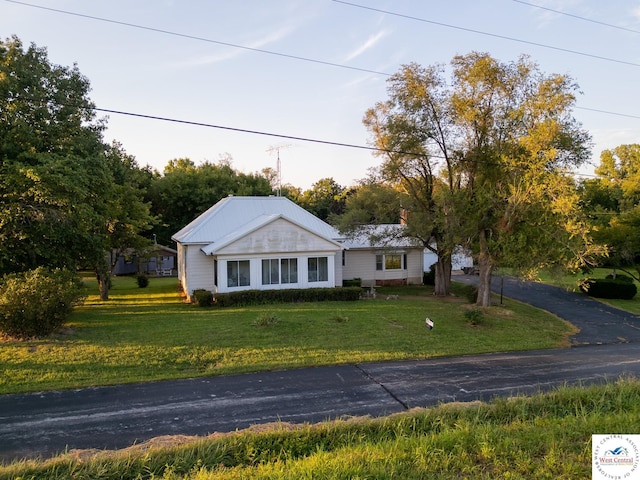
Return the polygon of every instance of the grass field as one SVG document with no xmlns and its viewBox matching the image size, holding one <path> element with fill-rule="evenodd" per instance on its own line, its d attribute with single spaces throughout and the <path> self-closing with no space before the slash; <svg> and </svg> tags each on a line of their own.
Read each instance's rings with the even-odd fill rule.
<svg viewBox="0 0 640 480">
<path fill-rule="evenodd" d="M 44 339 L 20 342 L 6 341 L 0 343 L 0 394 L 74 388 L 102 385 L 347 363 L 423 358 L 492 352 L 551 348 L 567 345 L 567 338 L 573 331 L 571 326 L 548 314 L 517 302 L 507 301 L 504 306 L 486 308 L 481 322 L 470 323 L 463 314 L 470 308 L 461 294 L 442 300 L 434 298 L 429 287 L 408 287 L 398 290 L 390 289 L 388 293 L 408 295 L 406 299 L 386 300 L 383 292 L 377 299 L 352 302 L 305 303 L 236 308 L 201 308 L 183 303 L 178 293 L 176 278 L 152 278 L 148 288 L 139 289 L 134 278 L 120 277 L 114 279 L 109 302 L 99 302 L 95 282 L 88 280 L 90 291 L 86 304 L 75 311 L 67 327 L 60 333 Z M 437 324 L 433 330 L 426 329 L 423 322 L 427 315 Z M 259 325 L 262 316 L 274 318 L 277 322 L 264 326 Z"/>
<path fill-rule="evenodd" d="M 64 480 L 69 479 L 163 479 L 167 480 L 280 479 L 456 479 L 539 479 L 570 480 L 591 478 L 591 435 L 595 433 L 629 433 L 637 431 L 640 417 L 640 381 L 632 379 L 597 386 L 561 388 L 549 393 L 528 398 L 497 399 L 490 403 L 450 404 L 428 409 L 419 409 L 379 419 L 363 418 L 304 425 L 279 424 L 198 439 L 180 438 L 158 439 L 151 444 L 142 444 L 117 452 L 72 452 L 47 461 L 26 461 L 0 467 L 0 478 Z"/>
</svg>

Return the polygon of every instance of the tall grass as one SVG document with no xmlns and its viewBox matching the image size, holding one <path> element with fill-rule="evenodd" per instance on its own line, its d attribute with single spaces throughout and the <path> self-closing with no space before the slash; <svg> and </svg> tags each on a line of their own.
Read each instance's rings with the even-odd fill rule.
<svg viewBox="0 0 640 480">
<path fill-rule="evenodd" d="M 90 282 L 91 293 L 86 304 L 74 312 L 66 329 L 55 335 L 40 340 L 0 342 L 0 394 L 238 373 L 334 364 L 424 358 L 465 354 L 550 348 L 566 345 L 573 328 L 551 315 L 515 301 L 485 309 L 482 325 L 473 325 L 464 317 L 468 307 L 460 296 L 443 300 L 435 299 L 427 287 L 411 287 L 410 299 L 385 300 L 381 294 L 378 299 L 353 302 L 304 303 L 235 308 L 205 308 L 184 304 L 178 294 L 176 280 L 171 278 L 151 278 L 148 288 L 138 288 L 135 278 L 119 277 L 114 279 L 109 302 L 100 302 L 95 282 Z M 436 327 L 430 331 L 423 326 L 426 315 L 435 321 Z M 265 317 L 278 318 L 267 327 L 257 327 Z"/>
<path fill-rule="evenodd" d="M 497 399 L 490 403 L 450 404 L 428 409 L 418 409 L 384 418 L 357 418 L 311 425 L 276 424 L 266 428 L 238 432 L 187 441 L 177 445 L 149 449 L 142 445 L 118 452 L 99 453 L 84 459 L 71 453 L 46 461 L 25 461 L 0 468 L 0 478 L 47 479 L 85 478 L 98 479 L 232 479 L 255 478 L 293 479 L 308 478 L 496 479 L 572 479 L 591 478 L 591 435 L 595 433 L 617 433 L 637 431 L 640 420 L 640 381 L 632 378 L 616 382 L 583 388 L 565 387 L 529 398 L 523 397 Z"/>
</svg>

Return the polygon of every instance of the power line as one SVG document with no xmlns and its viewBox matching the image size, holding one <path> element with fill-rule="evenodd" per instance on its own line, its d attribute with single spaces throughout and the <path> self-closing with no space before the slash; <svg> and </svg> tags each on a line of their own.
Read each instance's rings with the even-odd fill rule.
<svg viewBox="0 0 640 480">
<path fill-rule="evenodd" d="M 380 75 L 392 76 L 388 73 L 362 68 L 320 60 L 289 54 L 231 43 L 162 29 L 95 16 L 33 4 L 16 0 L 5 0 L 6 2 L 39 9 L 67 15 L 109 23 L 174 36 L 194 40 L 250 51 L 302 61 L 347 69 Z"/>
<path fill-rule="evenodd" d="M 453 25 L 404 14 L 353 3 L 342 0 L 333 0 L 334 2 L 346 5 L 398 17 L 421 22 L 444 27 L 496 38 L 535 46 L 573 54 L 631 66 L 640 67 L 640 64 L 628 61 L 616 59 L 559 47 L 539 43 L 516 38 Z"/>
<path fill-rule="evenodd" d="M 577 106 L 573 108 L 589 111 L 606 114 L 625 117 L 629 118 L 640 119 L 640 116 L 638 115 L 625 114 L 603 110 L 585 107 L 577 107 Z"/>
<path fill-rule="evenodd" d="M 230 131 L 278 138 L 320 144 L 364 150 L 375 152 L 388 153 L 440 159 L 445 159 L 445 156 L 431 153 L 425 153 L 409 152 L 401 150 L 395 150 L 376 147 L 332 141 L 307 137 L 295 136 L 282 134 L 213 124 L 158 116 L 103 108 L 94 107 L 92 109 L 99 112 L 115 114 L 139 118 L 155 120 L 194 126 L 219 129 Z M 594 175 L 575 172 L 566 172 L 571 175 L 586 177 L 595 177 Z M 483 163 L 494 163 L 492 162 L 480 162 Z"/>
<path fill-rule="evenodd" d="M 391 73 L 362 68 L 315 59 L 262 49 L 245 46 L 167 30 L 90 15 L 42 6 L 16 0 L 5 0 L 6 2 L 53 12 L 68 15 L 134 28 L 140 29 L 163 34 L 235 48 L 297 60 L 363 72 L 390 77 Z M 346 5 L 362 8 L 434 24 L 507 39 L 517 41 L 521 40 L 501 36 L 440 23 L 405 15 L 385 11 L 338 0 L 332 0 L 338 3 L 342 3 Z M 640 118 L 639 116 L 614 112 L 591 108 L 577 106 L 574 108 L 584 110 L 630 118 Z M 558 48 L 560 50 L 572 53 L 580 53 Z M 594 57 L 605 59 L 607 57 Z M 640 66 L 640 64 L 628 64 Z"/>
<path fill-rule="evenodd" d="M 188 125 L 219 129 L 230 131 L 278 138 L 292 140 L 335 146 L 352 148 L 365 150 L 412 155 L 425 155 L 417 153 L 382 149 L 375 147 L 318 139 L 260 131 L 226 126 L 200 122 L 143 114 L 103 108 L 93 107 L 93 110 L 101 112 L 147 119 L 157 120 Z M 430 157 L 441 158 L 431 154 Z"/>
<path fill-rule="evenodd" d="M 550 8 L 535 4 L 520 0 L 511 0 L 521 4 L 548 11 L 558 14 L 589 22 L 600 25 L 633 33 L 640 34 L 640 31 L 624 27 L 619 26 L 596 20 L 569 13 L 556 10 Z"/>
</svg>

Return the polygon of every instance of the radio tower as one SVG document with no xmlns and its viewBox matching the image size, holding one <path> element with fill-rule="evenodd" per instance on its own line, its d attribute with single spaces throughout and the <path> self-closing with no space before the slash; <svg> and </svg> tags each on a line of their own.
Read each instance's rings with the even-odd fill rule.
<svg viewBox="0 0 640 480">
<path fill-rule="evenodd" d="M 289 144 L 281 144 L 279 145 L 275 145 L 268 148 L 267 152 L 271 153 L 276 152 L 277 157 L 276 176 L 277 189 L 276 190 L 278 198 L 281 196 L 281 168 L 280 153 L 280 149 L 284 149 L 292 146 Z"/>
</svg>

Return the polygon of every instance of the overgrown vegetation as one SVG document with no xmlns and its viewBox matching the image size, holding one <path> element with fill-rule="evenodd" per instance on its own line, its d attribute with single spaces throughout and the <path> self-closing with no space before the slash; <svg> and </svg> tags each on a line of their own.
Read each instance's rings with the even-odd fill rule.
<svg viewBox="0 0 640 480">
<path fill-rule="evenodd" d="M 85 299 L 86 289 L 81 280 L 73 272 L 58 269 L 52 270 L 41 267 L 21 273 L 5 275 L 0 281 L 0 333 L 12 337 L 20 338 L 41 337 L 52 333 L 62 326 L 72 313 L 73 307 L 81 303 Z"/>
<path fill-rule="evenodd" d="M 356 418 L 311 425 L 276 424 L 269 427 L 189 440 L 175 445 L 148 449 L 145 445 L 135 446 L 123 451 L 98 453 L 83 460 L 71 453 L 47 461 L 25 461 L 0 468 L 0 478 L 47 479 L 89 478 L 94 479 L 141 479 L 162 478 L 166 480 L 270 478 L 286 479 L 317 478 L 485 479 L 510 478 L 574 480 L 591 476 L 591 434 L 628 431 L 640 419 L 640 380 L 628 379 L 612 383 L 582 387 L 565 387 L 529 398 L 524 397 L 496 399 L 489 403 L 450 404 L 428 409 L 419 409 L 382 418 Z"/>
</svg>

